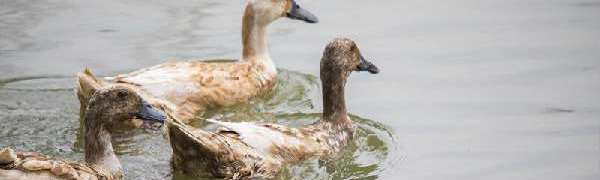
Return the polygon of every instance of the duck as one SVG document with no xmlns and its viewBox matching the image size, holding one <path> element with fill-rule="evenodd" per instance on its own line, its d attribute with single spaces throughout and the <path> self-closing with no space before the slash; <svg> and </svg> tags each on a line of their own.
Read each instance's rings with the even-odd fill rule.
<svg viewBox="0 0 600 180">
<path fill-rule="evenodd" d="M 345 102 L 344 89 L 348 76 L 354 71 L 367 71 L 373 74 L 379 73 L 379 69 L 372 63 L 366 60 L 361 54 L 355 42 L 346 38 L 336 38 L 326 46 L 320 65 L 320 76 L 322 84 L 323 110 L 321 119 L 312 124 L 296 128 L 272 123 L 250 122 L 227 122 L 210 119 L 205 121 L 218 125 L 217 130 L 209 131 L 194 128 L 176 119 L 166 123 L 167 134 L 173 151 L 172 164 L 175 169 L 189 175 L 200 176 L 207 174 L 216 177 L 230 179 L 265 178 L 273 178 L 284 165 L 299 163 L 314 157 L 325 158 L 335 156 L 352 139 L 355 128 L 348 114 Z"/>
<path fill-rule="evenodd" d="M 104 180 L 123 179 L 123 173 L 121 164 L 113 149 L 111 141 L 111 134 L 114 132 L 113 125 L 123 123 L 132 119 L 138 119 L 150 123 L 164 123 L 166 119 L 165 114 L 152 106 L 142 98 L 132 89 L 126 86 L 111 86 L 102 89 L 95 93 L 90 99 L 83 126 L 85 133 L 84 137 L 85 141 L 85 162 L 76 162 L 65 160 L 54 159 L 39 153 L 23 151 L 16 152 L 11 147 L 6 147 L 0 150 L 0 179 L 13 180 L 53 180 L 64 179 L 89 180 L 100 179 Z"/>
<path fill-rule="evenodd" d="M 163 105 L 171 107 L 177 116 L 183 121 L 189 121 L 208 108 L 224 107 L 249 101 L 252 98 L 270 91 L 276 82 L 277 70 L 269 54 L 266 36 L 268 26 L 277 19 L 284 17 L 309 23 L 318 23 L 317 17 L 297 4 L 296 0 L 247 0 L 242 21 L 242 57 L 238 60 L 198 60 L 177 62 L 173 61 L 142 69 L 132 72 L 102 79 L 98 78 L 88 69 L 78 75 L 78 84 L 76 88 L 76 93 L 80 101 L 81 109 L 85 109 L 86 104 L 94 89 L 115 83 L 132 85 L 163 101 Z M 79 115 L 84 116 L 82 111 Z"/>
</svg>

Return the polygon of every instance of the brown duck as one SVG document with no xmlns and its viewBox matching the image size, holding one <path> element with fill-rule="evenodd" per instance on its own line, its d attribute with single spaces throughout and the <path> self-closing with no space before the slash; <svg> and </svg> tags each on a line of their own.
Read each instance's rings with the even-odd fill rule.
<svg viewBox="0 0 600 180">
<path fill-rule="evenodd" d="M 87 111 L 83 121 L 85 132 L 85 162 L 81 163 L 62 160 L 54 160 L 38 153 L 26 152 L 16 152 L 9 148 L 0 149 L 0 179 L 5 180 L 32 180 L 65 179 L 88 180 L 103 179 L 101 180 L 123 179 L 123 174 L 121 165 L 113 150 L 111 139 L 112 127 L 124 122 L 133 119 L 140 119 L 147 122 L 156 123 L 164 123 L 165 117 L 163 113 L 153 108 L 150 104 L 146 102 L 133 90 L 126 86 L 113 86 L 100 90 L 91 97 Z"/>
<path fill-rule="evenodd" d="M 293 128 L 275 124 L 241 122 L 243 123 L 223 122 L 212 120 L 208 121 L 222 126 L 218 131 L 210 132 L 192 128 L 177 120 L 167 123 L 167 127 L 173 152 L 173 166 L 187 174 L 203 174 L 199 172 L 208 172 L 214 176 L 235 179 L 242 179 L 256 177 L 270 178 L 274 176 L 283 165 L 297 163 L 313 157 L 325 157 L 333 155 L 340 151 L 353 136 L 354 128 L 353 124 L 347 113 L 344 95 L 344 87 L 348 76 L 354 71 L 367 71 L 373 74 L 379 73 L 378 68 L 363 58 L 356 44 L 348 39 L 335 39 L 326 46 L 321 63 L 320 71 L 323 88 L 323 114 L 321 120 L 313 124 L 298 128 Z"/>
<path fill-rule="evenodd" d="M 169 106 L 178 118 L 186 123 L 198 113 L 207 108 L 227 106 L 247 101 L 252 97 L 270 91 L 275 84 L 277 72 L 275 66 L 270 57 L 267 44 L 266 34 L 268 25 L 281 17 L 286 17 L 316 24 L 317 18 L 309 12 L 303 9 L 293 0 L 248 0 L 242 22 L 242 56 L 240 60 L 202 61 L 196 60 L 192 61 L 170 62 L 101 80 L 97 78 L 88 70 L 79 75 L 79 83 L 76 89 L 81 105 L 81 110 L 85 109 L 88 100 L 95 89 L 115 83 L 123 83 L 133 85 L 139 89 L 148 93 L 154 97 L 165 101 L 161 102 L 165 106 Z M 81 111 L 82 117 L 85 111 Z"/>
</svg>

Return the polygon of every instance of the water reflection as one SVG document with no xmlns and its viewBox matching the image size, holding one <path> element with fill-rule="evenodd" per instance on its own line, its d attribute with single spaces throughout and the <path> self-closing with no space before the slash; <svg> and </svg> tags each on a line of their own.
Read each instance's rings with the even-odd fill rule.
<svg viewBox="0 0 600 180">
<path fill-rule="evenodd" d="M 31 150 L 41 152 L 48 155 L 62 157 L 69 157 L 69 159 L 80 159 L 80 154 L 72 149 L 72 142 L 75 138 L 78 127 L 77 102 L 70 89 L 73 83 L 72 78 L 54 77 L 23 77 L 19 78 L 0 80 L 0 122 L 0 147 L 10 146 L 22 150 Z M 60 83 L 69 81 L 68 85 Z"/>
<path fill-rule="evenodd" d="M 329 159 L 308 161 L 296 166 L 287 167 L 280 175 L 279 179 L 375 179 L 379 176 L 377 174 L 383 170 L 382 166 L 386 163 L 390 149 L 396 149 L 393 146 L 395 139 L 390 129 L 384 125 L 369 119 L 359 117 L 354 115 L 350 115 L 357 128 L 353 139 L 345 149 L 336 157 Z M 320 119 L 321 113 L 311 113 L 309 114 L 299 113 L 293 114 L 283 114 L 277 116 L 278 121 L 283 124 L 309 124 Z"/>
<path fill-rule="evenodd" d="M 226 108 L 208 111 L 201 116 L 200 119 L 209 118 L 214 118 L 225 119 L 235 121 L 251 121 L 276 122 L 276 115 L 284 113 L 289 113 L 313 111 L 314 107 L 313 101 L 314 97 L 318 97 L 320 90 L 318 79 L 314 76 L 293 71 L 279 69 L 278 80 L 275 88 L 272 92 L 261 97 L 257 98 L 246 104 L 242 104 Z M 194 126 L 202 127 L 204 121 L 199 121 Z"/>
</svg>

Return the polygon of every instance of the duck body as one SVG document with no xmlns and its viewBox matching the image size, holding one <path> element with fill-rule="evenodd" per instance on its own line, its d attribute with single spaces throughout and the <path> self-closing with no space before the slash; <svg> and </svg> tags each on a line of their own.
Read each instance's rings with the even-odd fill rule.
<svg viewBox="0 0 600 180">
<path fill-rule="evenodd" d="M 238 138 L 230 136 L 225 133 L 216 133 L 199 130 L 200 131 L 191 131 L 192 128 L 178 121 L 169 122 L 168 129 L 169 137 L 173 151 L 172 162 L 175 169 L 182 171 L 187 175 L 204 176 L 204 172 L 208 172 L 212 176 L 230 179 L 239 179 L 245 177 L 273 177 L 277 171 L 273 171 L 281 166 L 281 162 L 276 159 L 259 153 Z"/>
<path fill-rule="evenodd" d="M 347 114 L 344 95 L 344 88 L 347 76 L 353 71 L 368 71 L 372 73 L 378 73 L 378 69 L 374 65 L 363 58 L 353 41 L 346 39 L 336 39 L 327 46 L 321 63 L 321 77 L 323 88 L 323 116 L 320 120 L 310 125 L 296 128 L 270 123 L 230 122 L 223 122 L 209 119 L 208 122 L 217 124 L 220 128 L 213 132 L 192 128 L 180 122 L 176 119 L 167 124 L 167 130 L 173 150 L 173 162 L 175 169 L 181 170 L 185 173 L 192 174 L 199 171 L 208 171 L 214 176 L 235 179 L 241 179 L 258 177 L 265 178 L 273 178 L 283 165 L 298 163 L 314 157 L 327 158 L 335 155 L 345 147 L 354 135 L 355 128 Z"/>
<path fill-rule="evenodd" d="M 155 98 L 162 99 L 172 104 L 178 117 L 185 120 L 192 119 L 196 112 L 209 108 L 223 107 L 247 101 L 251 98 L 269 91 L 275 85 L 277 72 L 273 69 L 266 69 L 259 65 L 239 61 L 225 62 L 188 61 L 186 62 L 171 62 L 140 70 L 131 73 L 110 78 L 115 83 L 122 83 L 131 84 Z"/>
<path fill-rule="evenodd" d="M 196 61 L 170 62 L 105 79 L 99 79 L 87 70 L 79 75 L 79 81 L 76 89 L 81 105 L 81 109 L 85 109 L 88 100 L 95 89 L 112 84 L 130 84 L 160 100 L 162 104 L 170 107 L 178 118 L 187 123 L 199 113 L 208 108 L 227 106 L 248 101 L 251 98 L 270 91 L 276 82 L 277 70 L 270 57 L 266 37 L 268 24 L 282 17 L 287 17 L 311 23 L 317 23 L 316 17 L 298 6 L 294 0 L 249 0 L 246 6 L 242 22 L 242 56 L 239 60 L 210 62 L 206 61 Z M 82 110 L 81 115 L 85 114 Z"/>
<path fill-rule="evenodd" d="M 217 124 L 225 128 L 216 132 L 218 133 L 228 135 L 236 138 L 243 142 L 253 149 L 264 155 L 274 158 L 283 163 L 294 164 L 316 156 L 322 157 L 329 156 L 336 153 L 347 144 L 348 140 L 353 136 L 354 128 L 351 123 L 346 123 L 340 124 L 321 121 L 299 128 L 294 128 L 271 123 L 234 123 L 209 120 L 209 122 Z"/>
<path fill-rule="evenodd" d="M 333 156 L 343 148 L 353 136 L 354 128 L 351 123 L 342 125 L 322 121 L 300 128 L 293 128 L 271 123 L 232 123 L 213 120 L 206 120 L 212 123 L 216 123 L 223 127 L 215 132 L 209 132 L 201 130 L 190 131 L 191 128 L 181 123 L 169 126 L 169 134 L 173 150 L 173 163 L 175 168 L 187 174 L 195 175 L 199 171 L 210 172 L 213 176 L 231 179 L 256 178 L 273 178 L 285 164 L 295 164 L 316 157 L 324 158 Z"/>
</svg>

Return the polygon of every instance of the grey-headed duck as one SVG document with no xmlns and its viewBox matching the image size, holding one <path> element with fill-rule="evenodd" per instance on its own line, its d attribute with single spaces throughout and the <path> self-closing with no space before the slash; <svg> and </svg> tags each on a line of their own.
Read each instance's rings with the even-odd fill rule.
<svg viewBox="0 0 600 180">
<path fill-rule="evenodd" d="M 320 75 L 323 88 L 323 114 L 320 121 L 299 128 L 295 128 L 269 123 L 256 123 L 244 122 L 238 123 L 207 120 L 222 126 L 214 132 L 205 131 L 200 129 L 194 129 L 176 120 L 167 123 L 167 129 L 173 151 L 173 164 L 175 168 L 187 174 L 199 175 L 203 172 L 209 172 L 214 176 L 235 179 L 242 179 L 254 177 L 271 178 L 281 169 L 282 165 L 297 163 L 315 157 L 326 157 L 334 155 L 344 147 L 353 136 L 354 126 L 348 115 L 345 103 L 344 88 L 348 76 L 354 71 L 367 71 L 374 75 L 379 72 L 377 67 L 363 58 L 356 44 L 348 39 L 335 39 L 326 46 L 321 63 Z"/>
<path fill-rule="evenodd" d="M 192 61 L 170 62 L 105 79 L 104 83 L 80 83 L 76 90 L 81 103 L 81 108 L 85 109 L 87 101 L 95 88 L 112 83 L 124 83 L 133 85 L 168 104 L 173 110 L 178 118 L 186 122 L 194 117 L 198 112 L 213 107 L 222 107 L 244 102 L 257 95 L 270 91 L 273 87 L 276 81 L 277 70 L 269 54 L 266 37 L 268 24 L 282 17 L 286 17 L 310 23 L 315 23 L 319 20 L 312 14 L 298 5 L 295 0 L 248 0 L 245 9 L 242 21 L 242 43 L 243 47 L 241 59 L 230 61 Z M 84 79 L 97 79 L 87 70 L 79 75 L 79 81 L 88 81 Z"/>
<path fill-rule="evenodd" d="M 111 140 L 112 126 L 134 119 L 140 119 L 147 122 L 154 123 L 164 123 L 166 117 L 163 112 L 155 109 L 138 95 L 135 91 L 125 86 L 113 86 L 97 91 L 90 99 L 83 123 L 85 144 L 85 162 L 74 162 L 63 160 L 55 160 L 41 154 L 32 152 L 16 152 L 9 148 L 0 149 L 0 179 L 34 180 L 59 179 L 101 179 L 105 180 L 116 179 L 123 179 L 123 174 L 121 164 L 114 152 Z"/>
</svg>

